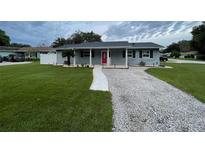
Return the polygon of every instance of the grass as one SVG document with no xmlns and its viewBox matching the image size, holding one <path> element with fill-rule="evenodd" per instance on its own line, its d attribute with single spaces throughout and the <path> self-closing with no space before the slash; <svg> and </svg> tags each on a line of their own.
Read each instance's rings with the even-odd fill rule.
<svg viewBox="0 0 205 154">
<path fill-rule="evenodd" d="M 201 64 L 173 64 L 169 63 L 168 66 L 174 67 L 172 69 L 158 68 L 151 68 L 145 71 L 152 75 L 160 79 L 165 81 L 170 84 L 171 84 L 180 89 L 194 96 L 201 101 L 205 103 L 205 65 Z"/>
<path fill-rule="evenodd" d="M 66 68 L 44 65 L 40 65 L 36 63 L 31 64 L 7 66 L 0 67 L 0 131 L 111 131 L 112 127 L 112 113 L 111 94 L 108 92 L 90 91 L 89 88 L 92 81 L 92 70 L 88 68 Z"/>
</svg>

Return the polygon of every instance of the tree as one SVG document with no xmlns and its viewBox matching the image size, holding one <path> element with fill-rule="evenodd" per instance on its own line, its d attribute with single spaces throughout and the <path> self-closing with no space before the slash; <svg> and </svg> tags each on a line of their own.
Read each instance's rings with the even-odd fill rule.
<svg viewBox="0 0 205 154">
<path fill-rule="evenodd" d="M 59 38 L 55 40 L 52 44 L 53 47 L 57 47 L 67 44 L 76 44 L 85 42 L 89 42 L 102 41 L 101 38 L 101 36 L 100 35 L 93 32 L 94 31 L 88 32 L 84 32 L 78 31 L 74 33 L 70 36 L 70 37 L 66 39 L 64 38 Z"/>
<path fill-rule="evenodd" d="M 194 27 L 191 33 L 192 33 L 192 35 L 191 46 L 201 54 L 205 55 L 205 22 L 202 23 L 204 24 Z"/>
<path fill-rule="evenodd" d="M 178 42 L 180 50 L 180 52 L 186 52 L 191 50 L 191 41 L 187 40 L 183 40 Z"/>
<path fill-rule="evenodd" d="M 59 38 L 61 37 L 57 38 L 52 44 L 52 47 L 57 47 L 67 44 L 67 40 L 64 38 Z"/>
<path fill-rule="evenodd" d="M 171 52 L 175 51 L 176 52 L 180 52 L 180 47 L 178 43 L 173 43 L 167 47 L 164 51 L 165 52 Z"/>
<path fill-rule="evenodd" d="M 13 47 L 31 47 L 31 46 L 27 44 L 15 43 L 11 43 L 10 46 Z"/>
<path fill-rule="evenodd" d="M 102 41 L 101 38 L 101 36 L 100 35 L 93 32 L 94 31 L 89 32 L 85 32 L 77 31 L 79 32 L 74 32 L 76 33 L 72 34 L 70 38 L 74 44 L 86 42 L 89 42 Z"/>
<path fill-rule="evenodd" d="M 10 40 L 9 36 L 6 35 L 5 31 L 4 31 L 0 29 L 0 46 L 9 46 L 10 44 Z"/>
<path fill-rule="evenodd" d="M 70 57 L 73 57 L 74 56 L 74 52 L 71 50 L 65 50 L 67 51 L 63 51 L 62 54 L 63 57 L 67 57 L 67 64 L 70 65 Z"/>
<path fill-rule="evenodd" d="M 170 55 L 170 57 L 179 58 L 181 56 L 180 52 L 172 51 Z"/>
</svg>

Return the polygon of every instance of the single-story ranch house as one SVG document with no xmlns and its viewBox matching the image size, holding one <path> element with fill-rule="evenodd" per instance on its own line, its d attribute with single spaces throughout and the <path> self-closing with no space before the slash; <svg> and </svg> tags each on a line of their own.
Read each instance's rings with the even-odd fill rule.
<svg viewBox="0 0 205 154">
<path fill-rule="evenodd" d="M 62 46 L 58 48 L 57 47 L 55 52 L 41 53 L 40 56 L 40 63 L 43 64 L 48 64 L 61 65 L 65 63 L 66 59 L 67 58 L 62 56 L 62 52 L 66 51 L 71 50 L 74 52 L 74 56 L 70 58 L 71 65 L 75 66 L 78 65 L 87 65 L 91 66 L 96 65 L 108 65 L 106 66 L 115 65 L 123 65 L 127 67 L 130 65 L 138 65 L 143 62 L 145 65 L 158 66 L 160 63 L 159 56 L 160 58 L 160 51 L 159 53 L 160 48 L 163 48 L 163 46 L 150 42 L 146 42 L 130 43 L 126 41 L 119 41 L 115 42 L 86 42 L 78 44 L 70 44 Z"/>
</svg>

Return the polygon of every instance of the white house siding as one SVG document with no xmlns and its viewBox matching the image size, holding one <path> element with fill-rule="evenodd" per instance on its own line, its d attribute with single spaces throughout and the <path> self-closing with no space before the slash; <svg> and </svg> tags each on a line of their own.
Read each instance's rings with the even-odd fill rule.
<svg viewBox="0 0 205 154">
<path fill-rule="evenodd" d="M 54 64 L 54 66 L 57 62 L 57 58 L 56 55 L 58 54 L 54 53 L 41 53 L 40 56 L 40 64 Z"/>
</svg>

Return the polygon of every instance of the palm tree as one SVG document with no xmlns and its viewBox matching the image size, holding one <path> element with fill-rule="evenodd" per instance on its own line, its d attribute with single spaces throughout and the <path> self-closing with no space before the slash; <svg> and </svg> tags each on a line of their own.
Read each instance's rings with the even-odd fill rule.
<svg viewBox="0 0 205 154">
<path fill-rule="evenodd" d="M 64 57 L 67 57 L 67 64 L 70 65 L 70 57 L 71 57 L 75 56 L 73 51 L 71 50 L 64 50 L 62 53 L 63 58 Z"/>
</svg>

